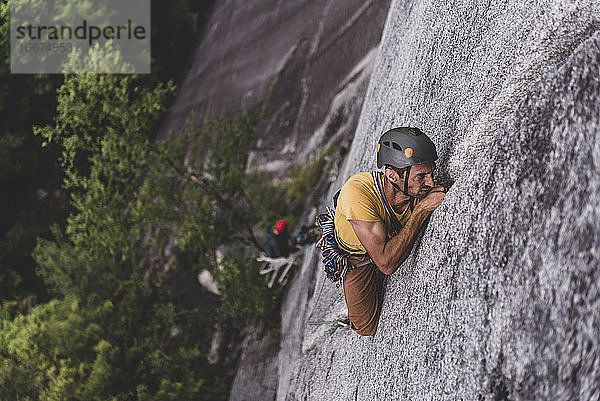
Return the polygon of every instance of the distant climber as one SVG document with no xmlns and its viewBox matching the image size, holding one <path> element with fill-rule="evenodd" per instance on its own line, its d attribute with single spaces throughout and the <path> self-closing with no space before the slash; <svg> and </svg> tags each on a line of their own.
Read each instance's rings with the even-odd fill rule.
<svg viewBox="0 0 600 401">
<path fill-rule="evenodd" d="M 445 196 L 445 189 L 434 185 L 433 175 L 438 157 L 433 143 L 429 137 L 416 128 L 401 127 L 384 132 L 377 145 L 377 165 L 379 169 L 385 166 L 384 172 L 361 172 L 354 175 L 345 183 L 339 194 L 334 220 L 337 241 L 340 248 L 350 253 L 348 270 L 343 278 L 343 286 L 351 329 L 361 335 L 370 336 L 375 334 L 380 316 L 382 286 L 385 275 L 393 274 L 410 254 L 418 231 L 426 219 L 442 202 Z"/>
<path fill-rule="evenodd" d="M 267 227 L 266 232 L 267 243 L 266 244 L 266 255 L 271 258 L 286 257 L 296 248 L 292 247 L 290 235 L 287 230 L 287 222 L 284 220 L 279 220 L 275 225 Z"/>
</svg>

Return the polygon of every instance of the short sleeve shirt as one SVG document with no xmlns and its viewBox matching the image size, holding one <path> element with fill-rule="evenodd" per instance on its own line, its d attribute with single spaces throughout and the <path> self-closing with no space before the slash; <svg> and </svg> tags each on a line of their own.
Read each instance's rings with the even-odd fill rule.
<svg viewBox="0 0 600 401">
<path fill-rule="evenodd" d="M 360 172 L 351 177 L 342 187 L 335 212 L 335 220 L 334 220 L 338 242 L 341 248 L 353 254 L 364 254 L 367 252 L 360 242 L 349 221 L 356 220 L 371 222 L 376 222 L 380 221 L 384 224 L 388 238 L 391 231 L 391 221 L 386 212 L 381 198 L 375 186 L 371 172 Z M 404 226 L 411 214 L 411 210 L 408 204 L 401 214 L 395 213 L 399 222 Z"/>
</svg>

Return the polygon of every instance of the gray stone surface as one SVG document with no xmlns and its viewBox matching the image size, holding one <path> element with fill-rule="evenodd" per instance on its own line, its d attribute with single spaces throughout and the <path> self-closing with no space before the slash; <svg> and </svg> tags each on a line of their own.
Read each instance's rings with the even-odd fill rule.
<svg viewBox="0 0 600 401">
<path fill-rule="evenodd" d="M 285 174 L 289 165 L 299 160 L 305 160 L 330 144 L 349 144 L 355 130 L 377 53 L 377 49 L 391 0 L 341 0 L 309 1 L 255 0 L 251 1 L 225 0 L 216 4 L 172 110 L 162 128 L 162 138 L 167 131 L 180 129 L 190 112 L 196 112 L 199 116 L 230 115 L 245 110 L 266 110 L 270 116 L 260 128 L 261 136 L 260 145 L 271 150 L 252 159 L 252 165 Z M 303 324 L 296 322 L 295 331 L 284 337 L 270 332 L 259 338 L 253 333 L 243 343 L 239 366 L 231 391 L 230 401 L 273 400 L 277 391 L 278 377 L 292 371 L 281 362 L 292 363 L 299 358 Z M 307 307 L 315 272 L 313 263 L 305 261 L 296 276 L 305 278 L 296 283 L 310 283 L 300 291 L 295 291 L 287 298 L 288 302 L 297 302 L 296 308 L 286 310 L 286 314 L 303 314 Z M 278 355 L 281 344 L 292 351 Z M 288 383 L 290 378 L 286 376 L 281 385 Z"/>
<path fill-rule="evenodd" d="M 439 168 L 455 182 L 441 207 L 434 213 L 406 263 L 388 279 L 379 330 L 373 338 L 363 338 L 349 331 L 326 326 L 306 326 L 307 321 L 334 318 L 346 312 L 340 289 L 325 281 L 314 254 L 310 254 L 287 295 L 283 316 L 278 400 L 600 400 L 600 195 L 600 32 L 600 3 L 589 1 L 493 2 L 393 1 L 375 68 L 349 157 L 330 193 L 355 171 L 374 169 L 376 140 L 383 131 L 397 125 L 417 125 L 430 134 L 440 150 Z"/>
<path fill-rule="evenodd" d="M 279 336 L 273 329 L 262 333 L 256 332 L 250 333 L 246 337 L 242 346 L 242 352 L 240 360 L 242 361 L 242 367 L 239 374 L 235 377 L 229 401 L 243 401 L 270 400 L 274 399 L 277 386 L 277 358 L 280 343 Z"/>
<path fill-rule="evenodd" d="M 161 130 L 161 138 L 170 130 L 179 130 L 192 110 L 201 117 L 233 114 L 245 110 L 265 110 L 269 117 L 261 127 L 261 146 L 270 149 L 266 156 L 255 159 L 253 164 L 274 170 L 283 169 L 290 163 L 306 157 L 325 144 L 337 134 L 351 135 L 355 129 L 368 81 L 362 77 L 362 71 L 373 64 L 362 62 L 378 45 L 391 0 L 332 0 L 320 1 L 298 0 L 225 0 L 217 2 L 193 58 L 193 62 L 182 84 L 173 108 Z"/>
</svg>

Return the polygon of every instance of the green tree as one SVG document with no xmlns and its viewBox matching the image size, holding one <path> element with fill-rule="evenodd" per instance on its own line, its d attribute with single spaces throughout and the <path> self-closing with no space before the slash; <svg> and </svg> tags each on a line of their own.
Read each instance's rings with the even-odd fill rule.
<svg viewBox="0 0 600 401">
<path fill-rule="evenodd" d="M 224 257 L 221 268 L 215 270 L 214 275 L 221 289 L 222 296 L 218 311 L 221 321 L 231 320 L 235 326 L 239 328 L 260 326 L 269 327 L 274 327 L 280 322 L 277 318 L 279 311 L 279 298 L 282 294 L 282 287 L 276 286 L 268 288 L 265 282 L 265 278 L 258 273 L 263 266 L 254 258 L 242 253 L 235 253 Z"/>
<path fill-rule="evenodd" d="M 150 245 L 160 244 L 157 240 L 144 240 L 145 236 L 154 237 L 145 229 L 165 224 L 158 218 L 155 222 L 150 214 L 154 200 L 145 201 L 139 190 L 152 168 L 149 162 L 157 159 L 155 145 L 148 139 L 173 85 L 159 86 L 151 90 L 138 86 L 135 76 L 95 75 L 74 75 L 66 78 L 58 93 L 58 106 L 54 125 L 35 129 L 48 143 L 57 143 L 62 150 L 61 159 L 65 177 L 64 185 L 71 198 L 72 209 L 64 233 L 57 227 L 54 241 L 40 240 L 34 254 L 39 266 L 39 273 L 58 300 L 35 308 L 27 315 L 4 321 L 3 354 L 16 362 L 1 377 L 7 384 L 15 374 L 38 378 L 26 387 L 28 393 L 9 386 L 20 400 L 33 393 L 32 399 L 133 399 L 156 400 L 193 399 L 224 399 L 231 376 L 220 366 L 209 366 L 206 357 L 214 324 L 214 314 L 209 307 L 199 306 L 192 310 L 175 305 L 167 284 L 168 274 L 150 271 L 144 262 L 151 254 Z M 19 348 L 15 348 L 24 331 L 47 327 L 56 318 L 62 331 L 42 331 Z M 73 331 L 90 331 L 89 327 L 101 327 L 88 340 L 68 342 Z M 68 302 L 77 304 L 77 314 L 66 314 L 58 307 Z M 43 348 L 29 347 L 42 339 L 52 342 Z M 24 367 L 18 362 L 27 357 L 35 361 Z M 32 355 L 20 355 L 28 348 L 32 349 Z"/>
<path fill-rule="evenodd" d="M 23 75 L 10 73 L 10 1 L 0 0 L 0 194 L 0 211 L 0 255 L 2 262 L 0 273 L 2 283 L 1 300 L 21 300 L 36 295 L 45 300 L 46 295 L 43 284 L 35 275 L 35 264 L 30 255 L 38 237 L 48 235 L 50 224 L 62 218 L 63 214 L 60 201 L 49 188 L 56 188 L 55 183 L 60 176 L 60 171 L 54 163 L 56 147 L 42 152 L 41 139 L 32 136 L 32 124 L 50 121 L 56 104 L 55 91 L 62 79 L 59 75 Z"/>
<path fill-rule="evenodd" d="M 257 325 L 266 316 L 275 316 L 280 289 L 268 289 L 250 249 L 261 249 L 255 230 L 273 216 L 291 214 L 289 197 L 302 192 L 307 185 L 304 178 L 287 190 L 272 184 L 266 175 L 248 170 L 249 154 L 255 150 L 257 115 L 243 114 L 233 119 L 217 118 L 190 124 L 187 129 L 163 142 L 152 142 L 152 133 L 174 89 L 171 83 L 148 89 L 139 77 L 127 75 L 90 75 L 68 75 L 57 93 L 57 111 L 53 124 L 34 129 L 47 146 L 55 144 L 60 150 L 60 163 L 64 176 L 63 188 L 69 196 L 70 208 L 65 227 L 55 226 L 53 240 L 40 239 L 34 252 L 39 274 L 56 300 L 32 308 L 29 313 L 15 316 L 15 305 L 7 304 L 2 311 L 0 353 L 8 362 L 0 368 L 1 399 L 142 399 L 146 400 L 203 399 L 218 400 L 226 398 L 232 374 L 227 364 L 208 365 L 206 355 L 215 324 Z M 221 303 L 217 309 L 204 305 L 183 306 L 168 284 L 171 270 L 201 267 L 212 267 L 222 288 Z M 110 49 L 95 49 L 88 62 L 120 63 L 118 53 L 99 54 Z M 219 269 L 216 255 L 219 248 L 229 250 Z M 30 377 L 30 383 L 18 378 Z"/>
<path fill-rule="evenodd" d="M 76 299 L 69 297 L 34 307 L 29 314 L 19 316 L 12 320 L 2 320 L 0 328 L 0 352 L 3 362 L 0 366 L 0 398 L 15 400 L 146 400 L 219 400 L 225 398 L 228 377 L 222 369 L 209 366 L 204 357 L 207 346 L 198 340 L 204 324 L 200 314 L 190 315 L 178 314 L 168 299 L 167 290 L 137 280 L 121 290 L 112 299 L 94 306 L 84 305 Z"/>
<path fill-rule="evenodd" d="M 41 149 L 42 137 L 32 135 L 32 126 L 50 123 L 56 108 L 56 89 L 62 84 L 64 76 L 56 74 L 41 74 L 31 75 L 10 73 L 10 0 L 0 0 L 0 194 L 0 209 L 4 211 L 0 217 L 0 244 L 2 288 L 0 300 L 19 300 L 36 295 L 42 300 L 48 298 L 43 284 L 35 274 L 35 263 L 30 256 L 38 237 L 50 238 L 50 225 L 55 224 L 64 225 L 66 200 L 61 191 L 62 171 L 56 162 L 58 147 L 53 144 Z M 173 78 L 179 79 L 196 42 L 193 38 L 198 35 L 214 1 L 178 0 L 152 0 L 152 74 L 136 77 L 136 85 L 150 89 Z M 70 1 L 58 1 L 55 15 L 68 14 Z M 82 2 L 78 7 L 93 7 L 92 2 Z M 44 2 L 36 0 L 32 5 L 39 6 Z"/>
<path fill-rule="evenodd" d="M 167 140 L 158 144 L 153 166 L 143 188 L 144 202 L 154 208 L 148 221 L 157 221 L 161 215 L 165 230 L 174 230 L 176 244 L 179 250 L 203 254 L 220 246 L 240 241 L 260 249 L 260 244 L 254 234 L 254 226 L 259 219 L 248 196 L 247 168 L 249 155 L 255 148 L 257 137 L 256 126 L 257 116 L 244 113 L 232 119 L 215 118 L 197 123 L 189 123 L 186 129 L 178 134 L 171 134 Z"/>
<path fill-rule="evenodd" d="M 139 239 L 132 235 L 142 216 L 137 208 L 136 195 L 148 166 L 148 154 L 151 150 L 150 135 L 153 127 L 164 108 L 167 96 L 173 92 L 172 84 L 160 85 L 152 90 L 139 86 L 135 76 L 127 75 L 122 76 L 85 74 L 68 76 L 58 91 L 58 106 L 54 125 L 34 129 L 49 143 L 56 142 L 62 150 L 61 161 L 65 176 L 64 185 L 70 196 L 73 211 L 67 219 L 66 232 L 69 241 L 59 249 L 70 255 L 71 246 L 84 267 L 69 273 L 57 272 L 41 272 L 47 277 L 72 277 L 70 288 L 63 291 L 71 294 L 78 285 L 80 293 L 89 293 L 90 289 L 82 286 L 87 282 L 93 283 L 97 292 L 104 285 L 109 293 L 113 284 L 107 277 L 117 280 L 132 273 L 121 264 L 129 265 L 139 259 L 137 243 Z M 53 245 L 43 241 L 39 244 L 48 250 L 36 253 L 54 254 Z M 109 259 L 115 259 L 117 265 L 104 263 Z M 108 266 L 114 266 L 117 271 L 107 271 Z"/>
</svg>

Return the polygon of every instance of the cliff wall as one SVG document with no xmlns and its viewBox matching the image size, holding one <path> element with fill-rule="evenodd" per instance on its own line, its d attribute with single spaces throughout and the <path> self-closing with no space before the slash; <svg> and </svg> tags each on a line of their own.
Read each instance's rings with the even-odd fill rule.
<svg viewBox="0 0 600 401">
<path fill-rule="evenodd" d="M 192 112 L 198 117 L 229 116 L 242 111 L 263 111 L 265 116 L 261 125 L 259 146 L 267 150 L 253 157 L 250 167 L 259 167 L 285 176 L 291 164 L 306 159 L 332 144 L 338 145 L 339 154 L 351 142 L 357 125 L 391 0 L 328 0 L 324 1 L 254 0 L 225 0 L 215 2 L 212 14 L 206 17 L 206 23 L 173 107 L 164 124 L 159 136 L 163 138 L 169 130 L 180 130 Z M 256 400 L 273 400 L 277 391 L 281 337 L 279 332 L 269 332 L 262 336 L 250 332 L 241 345 L 234 341 L 223 340 L 222 333 L 216 332 L 210 358 L 235 359 L 241 353 L 239 367 L 230 397 L 231 401 Z M 294 336 L 286 339 L 297 341 Z M 310 292 L 304 292 L 305 299 Z"/>
<path fill-rule="evenodd" d="M 587 400 L 600 399 L 600 197 L 597 192 L 600 184 L 600 4 L 593 1 L 463 1 L 447 2 L 394 0 L 391 5 L 374 70 L 350 153 L 330 193 L 338 189 L 353 172 L 375 168 L 375 146 L 380 133 L 395 126 L 417 126 L 430 135 L 440 151 L 439 172 L 455 182 L 442 205 L 435 211 L 405 264 L 387 280 L 380 324 L 375 337 L 361 337 L 350 330 L 306 325 L 307 320 L 330 320 L 346 313 L 341 289 L 325 281 L 316 253 L 310 251 L 290 288 L 284 305 L 277 400 Z"/>
<path fill-rule="evenodd" d="M 161 130 L 162 138 L 169 130 L 180 130 L 192 111 L 199 117 L 229 116 L 242 111 L 263 111 L 266 115 L 260 128 L 261 136 L 259 146 L 269 150 L 253 159 L 253 165 L 273 171 L 282 171 L 293 162 L 305 159 L 324 146 L 340 141 L 340 137 L 353 135 L 389 6 L 391 0 L 333 0 L 319 1 L 299 0 L 295 1 L 273 0 L 226 0 L 217 2 L 192 57 L 191 65 L 180 87 L 176 101 Z"/>
</svg>

